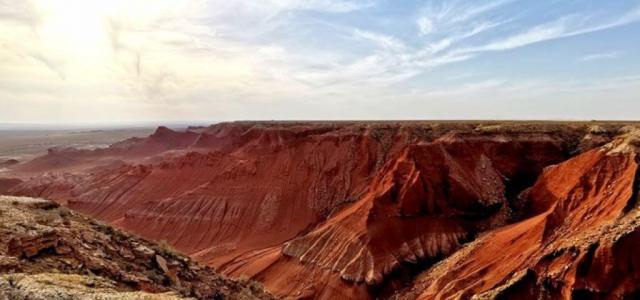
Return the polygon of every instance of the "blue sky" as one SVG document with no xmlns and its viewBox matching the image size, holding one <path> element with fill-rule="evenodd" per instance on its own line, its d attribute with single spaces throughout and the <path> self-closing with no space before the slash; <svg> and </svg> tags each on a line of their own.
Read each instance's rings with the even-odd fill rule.
<svg viewBox="0 0 640 300">
<path fill-rule="evenodd" d="M 579 0 L 399 1 L 296 0 L 236 1 L 206 0 L 184 1 L 0 0 L 0 107 L 0 122 L 105 122 L 264 119 L 639 119 L 640 111 L 640 0 L 592 1 Z"/>
</svg>

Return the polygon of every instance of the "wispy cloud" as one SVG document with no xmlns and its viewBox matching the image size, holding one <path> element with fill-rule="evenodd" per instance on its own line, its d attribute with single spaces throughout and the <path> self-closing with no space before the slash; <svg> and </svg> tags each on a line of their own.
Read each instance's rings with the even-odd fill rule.
<svg viewBox="0 0 640 300">
<path fill-rule="evenodd" d="M 480 4 L 472 2 L 448 1 L 431 2 L 421 9 L 422 11 L 416 21 L 419 33 L 423 35 L 454 31 L 458 25 L 474 25 L 478 18 L 491 11 L 502 7 L 517 0 L 495 0 Z"/>
<path fill-rule="evenodd" d="M 54 62 L 53 60 L 46 56 L 40 53 L 30 53 L 29 56 L 30 57 L 36 61 L 40 63 L 59 77 L 60 79 L 65 80 L 66 76 L 61 62 Z"/>
<path fill-rule="evenodd" d="M 613 28 L 633 23 L 640 21 L 640 5 L 629 12 L 621 16 L 617 16 L 607 20 L 595 20 L 592 16 L 585 14 L 572 14 L 564 16 L 556 20 L 535 26 L 518 33 L 492 42 L 484 45 L 462 49 L 461 52 L 471 52 L 500 51 L 513 49 L 541 42 L 560 39 L 604 30 Z"/>
<path fill-rule="evenodd" d="M 381 48 L 393 51 L 401 51 L 407 48 L 406 47 L 405 44 L 400 40 L 392 36 L 382 34 L 358 29 L 355 29 L 353 32 L 354 37 L 361 39 L 368 40 L 372 42 Z"/>
<path fill-rule="evenodd" d="M 80 103 L 95 98 L 100 103 L 117 103 L 118 107 L 104 112 L 135 110 L 161 114 L 163 109 L 173 104 L 183 108 L 187 119 L 188 112 L 240 118 L 250 111 L 256 116 L 267 114 L 274 108 L 303 107 L 311 102 L 330 116 L 332 107 L 348 107 L 351 100 L 363 103 L 390 101 L 407 90 L 417 90 L 411 97 L 430 96 L 444 104 L 459 97 L 474 98 L 474 93 L 495 93 L 507 97 L 513 94 L 558 93 L 580 88 L 591 81 L 583 80 L 571 85 L 518 79 L 513 73 L 535 71 L 519 62 L 541 55 L 560 65 L 567 62 L 557 60 L 561 53 L 499 53 L 538 43 L 606 30 L 640 21 L 640 8 L 636 0 L 611 3 L 576 0 L 568 4 L 556 1 L 491 0 L 434 0 L 421 3 L 373 0 L 195 0 L 191 1 L 149 0 L 116 1 L 76 0 L 70 10 L 67 0 L 0 0 L 0 106 L 10 99 L 36 102 L 65 95 L 58 103 Z M 600 60 L 619 58 L 612 62 L 638 62 L 632 55 L 620 55 L 631 42 L 619 40 L 611 48 L 619 51 L 602 53 L 597 40 L 586 41 L 584 47 L 566 47 L 567 52 L 578 61 L 607 64 Z M 599 84 L 597 89 L 633 89 L 634 80 L 621 80 L 607 86 Z M 567 64 L 570 77 L 589 77 L 572 64 Z M 13 116 L 0 109 L 0 118 Z M 503 64 L 514 64 L 508 73 Z M 326 100 L 343 105 L 324 105 Z"/>
<path fill-rule="evenodd" d="M 579 58 L 578 57 L 578 61 L 583 62 L 589 62 L 599 60 L 613 59 L 618 57 L 622 54 L 621 53 L 617 51 L 611 51 L 609 52 L 595 53 L 583 56 Z"/>
<path fill-rule="evenodd" d="M 515 2 L 518 0 L 499 0 L 495 1 L 491 1 L 481 4 L 475 3 L 460 10 L 452 11 L 456 14 L 452 16 L 448 23 L 453 23 L 455 24 L 468 21 L 478 16 L 513 2 Z M 455 1 L 452 3 L 456 3 Z"/>
<path fill-rule="evenodd" d="M 372 7 L 376 4 L 372 1 L 355 1 L 333 0 L 309 0 L 305 1 L 295 0 L 289 0 L 287 1 L 272 1 L 272 3 L 278 3 L 289 8 L 313 10 L 320 10 L 337 13 L 342 13 L 354 11 Z"/>
<path fill-rule="evenodd" d="M 422 35 L 426 35 L 431 33 L 434 29 L 434 24 L 432 20 L 428 17 L 424 16 L 422 16 L 417 19 L 416 23 L 418 27 L 419 33 Z"/>
<path fill-rule="evenodd" d="M 511 80 L 499 78 L 494 78 L 463 82 L 454 88 L 448 87 L 433 89 L 423 89 L 413 90 L 411 94 L 424 98 L 439 98 L 457 96 L 475 96 L 479 98 L 489 95 L 496 97 L 515 97 L 547 95 L 559 95 L 563 93 L 576 94 L 612 91 L 637 87 L 640 82 L 640 75 L 629 75 L 600 79 L 577 79 L 562 81 L 552 80 L 545 78 L 528 78 L 524 80 Z"/>
<path fill-rule="evenodd" d="M 22 1 L 0 0 L 0 21 L 9 22 L 14 22 L 24 24 L 31 28 L 34 31 L 40 21 L 41 16 L 40 16 L 32 2 L 28 0 Z"/>
<path fill-rule="evenodd" d="M 457 44 L 471 38 L 491 31 L 511 21 L 509 18 L 490 18 L 484 15 L 505 6 L 515 0 L 497 0 L 479 5 L 470 2 L 448 1 L 432 2 L 423 7 L 415 20 L 418 31 L 419 38 L 413 40 L 401 39 L 395 35 L 357 28 L 353 29 L 338 27 L 339 31 L 349 32 L 354 39 L 368 42 L 375 47 L 374 53 L 358 58 L 351 63 L 330 68 L 328 72 L 324 72 L 324 78 L 334 78 L 334 80 L 326 80 L 327 84 L 338 84 L 343 85 L 347 82 L 368 83 L 376 85 L 382 84 L 387 85 L 410 79 L 418 74 L 432 70 L 442 66 L 465 61 L 475 57 L 475 53 L 461 53 L 449 50 L 454 48 Z M 337 26 L 331 24 L 332 29 Z"/>
</svg>

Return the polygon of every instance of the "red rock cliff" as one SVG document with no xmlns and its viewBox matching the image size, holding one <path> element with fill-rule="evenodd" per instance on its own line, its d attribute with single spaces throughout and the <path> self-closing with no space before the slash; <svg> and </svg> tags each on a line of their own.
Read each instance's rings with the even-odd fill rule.
<svg viewBox="0 0 640 300">
<path fill-rule="evenodd" d="M 133 139 L 96 151 L 55 150 L 19 168 L 23 178 L 5 186 L 5 193 L 46 197 L 154 240 L 165 240 L 180 250 L 233 276 L 247 275 L 263 282 L 267 289 L 278 296 L 321 299 L 390 297 L 440 299 L 479 296 L 537 297 L 541 296 L 570 298 L 582 295 L 633 295 L 637 270 L 631 254 L 624 253 L 636 243 L 635 229 L 628 232 L 635 212 L 633 200 L 636 166 L 632 134 L 618 136 L 621 124 L 596 132 L 581 124 L 508 124 L 497 126 L 467 123 L 222 123 L 206 128 L 193 128 L 181 133 L 162 127 L 146 139 Z M 49 168 L 55 172 L 38 175 L 63 156 L 73 168 Z M 620 237 L 608 238 L 610 232 L 624 232 Z"/>
</svg>

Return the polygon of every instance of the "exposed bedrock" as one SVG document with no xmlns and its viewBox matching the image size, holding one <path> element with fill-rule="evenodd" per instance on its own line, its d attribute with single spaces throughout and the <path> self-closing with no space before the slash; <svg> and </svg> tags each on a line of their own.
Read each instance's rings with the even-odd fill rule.
<svg viewBox="0 0 640 300">
<path fill-rule="evenodd" d="M 105 149 L 91 151 L 57 150 L 24 165 L 18 178 L 3 185 L 6 193 L 49 198 L 151 239 L 164 240 L 185 253 L 232 276 L 246 275 L 262 282 L 268 290 L 280 297 L 323 299 L 392 297 L 433 299 L 493 297 L 592 295 L 630 295 L 635 283 L 629 279 L 608 281 L 594 274 L 614 271 L 605 268 L 613 264 L 617 273 L 632 274 L 623 252 L 635 243 L 635 231 L 604 241 L 606 233 L 633 225 L 635 170 L 634 128 L 611 124 L 598 128 L 581 124 L 508 124 L 504 125 L 461 123 L 261 123 L 241 122 L 220 124 L 178 132 L 162 127 L 148 138 L 123 141 Z M 583 241 L 589 233 L 594 241 L 580 246 L 572 241 Z M 62 156 L 73 168 L 58 165 Z M 53 160 L 55 168 L 42 175 Z"/>
<path fill-rule="evenodd" d="M 415 264 L 448 255 L 457 249 L 464 241 L 468 241 L 479 231 L 501 225 L 509 221 L 512 214 L 506 191 L 510 178 L 527 178 L 523 175 L 535 176 L 545 166 L 563 159 L 558 141 L 545 137 L 519 137 L 506 141 L 498 137 L 477 137 L 453 135 L 446 135 L 433 142 L 410 145 L 400 157 L 386 165 L 377 177 L 373 179 L 368 192 L 357 202 L 339 213 L 313 231 L 286 244 L 282 252 L 287 256 L 294 257 L 308 266 L 328 269 L 339 274 L 343 280 L 374 286 L 384 283 L 404 264 Z"/>
<path fill-rule="evenodd" d="M 527 215 L 522 221 L 488 231 L 436 266 L 419 275 L 411 288 L 397 294 L 400 299 L 581 299 L 636 299 L 640 293 L 640 260 L 633 254 L 640 241 L 640 212 L 637 206 L 637 154 L 633 144 L 637 144 L 637 135 L 621 138 L 604 147 L 589 151 L 558 165 L 548 168 L 531 188 L 520 195 L 526 201 Z M 494 253 L 500 253 L 500 259 L 495 259 Z"/>
</svg>

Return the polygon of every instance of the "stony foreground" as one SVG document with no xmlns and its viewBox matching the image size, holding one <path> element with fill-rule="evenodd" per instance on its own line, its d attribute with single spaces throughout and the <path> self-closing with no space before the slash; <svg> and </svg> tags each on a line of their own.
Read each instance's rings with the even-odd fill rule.
<svg viewBox="0 0 640 300">
<path fill-rule="evenodd" d="M 162 127 L 149 137 L 130 139 L 99 150 L 51 149 L 47 155 L 13 166 L 6 179 L 0 179 L 0 192 L 16 195 L 41 196 L 156 241 L 162 240 L 200 262 L 213 266 L 228 276 L 254 278 L 275 296 L 302 299 L 637 299 L 640 295 L 640 258 L 635 254 L 640 245 L 640 215 L 637 198 L 639 129 L 630 123 L 552 123 L 396 122 L 236 122 L 176 131 Z M 154 264 L 154 255 L 144 259 Z M 170 272 L 163 277 L 173 282 Z"/>
<path fill-rule="evenodd" d="M 188 258 L 175 253 L 170 249 L 124 233 L 60 207 L 55 203 L 40 199 L 21 197 L 0 196 L 0 299 L 179 299 L 188 298 L 211 299 L 270 299 L 257 284 L 248 282 L 242 284 L 217 275 L 210 268 L 198 266 Z"/>
</svg>

